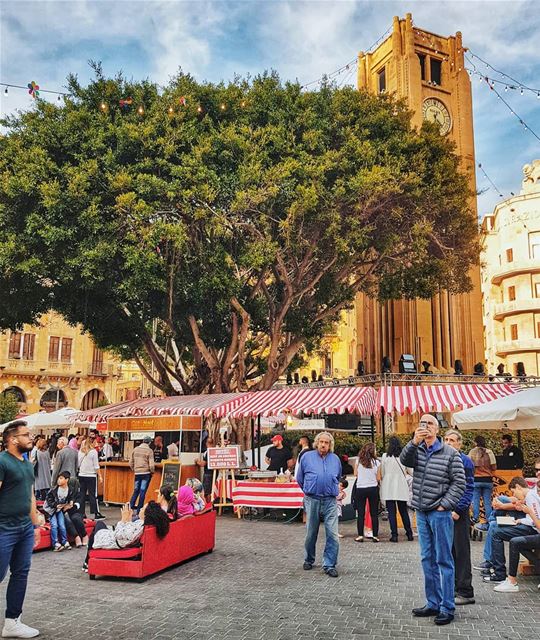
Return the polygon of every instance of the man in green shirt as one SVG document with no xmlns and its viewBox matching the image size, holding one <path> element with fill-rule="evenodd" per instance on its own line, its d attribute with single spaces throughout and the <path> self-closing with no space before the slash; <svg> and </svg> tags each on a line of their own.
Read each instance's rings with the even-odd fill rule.
<svg viewBox="0 0 540 640">
<path fill-rule="evenodd" d="M 1 637 L 14 638 L 31 638 L 39 635 L 39 631 L 24 624 L 20 621 L 33 549 L 39 543 L 40 533 L 38 516 L 33 489 L 34 479 L 33 465 L 22 455 L 32 450 L 33 445 L 30 431 L 26 422 L 19 420 L 10 423 L 4 428 L 3 441 L 6 450 L 0 453 L 0 582 L 4 580 L 9 566 L 11 573 L 6 593 L 6 604 L 5 621 Z"/>
</svg>

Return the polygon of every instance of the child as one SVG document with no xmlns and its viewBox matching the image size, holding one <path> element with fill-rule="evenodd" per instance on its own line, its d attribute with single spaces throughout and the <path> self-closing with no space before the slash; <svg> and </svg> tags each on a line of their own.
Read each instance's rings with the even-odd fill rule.
<svg viewBox="0 0 540 640">
<path fill-rule="evenodd" d="M 62 471 L 58 476 L 56 487 L 51 489 L 47 494 L 43 507 L 44 511 L 50 516 L 51 533 L 51 540 L 55 551 L 68 550 L 72 548 L 67 540 L 67 535 L 64 512 L 64 508 L 67 504 L 71 508 L 73 505 L 75 496 L 70 491 L 69 483 L 70 475 L 69 471 Z"/>
<path fill-rule="evenodd" d="M 348 482 L 345 476 L 341 476 L 339 483 L 339 492 L 337 498 L 337 502 L 338 518 L 341 518 L 342 514 L 343 502 L 346 496 L 346 492 L 345 490 L 348 486 Z M 338 532 L 338 537 L 343 539 L 344 535 Z"/>
<path fill-rule="evenodd" d="M 186 486 L 190 486 L 193 491 L 194 495 L 194 500 L 193 505 L 195 511 L 202 511 L 205 507 L 205 501 L 203 495 L 204 492 L 202 483 L 196 478 L 188 478 L 186 481 Z"/>
</svg>

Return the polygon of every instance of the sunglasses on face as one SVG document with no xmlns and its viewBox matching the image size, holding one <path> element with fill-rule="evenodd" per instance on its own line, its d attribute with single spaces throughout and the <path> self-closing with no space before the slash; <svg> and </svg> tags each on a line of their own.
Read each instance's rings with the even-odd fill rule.
<svg viewBox="0 0 540 640">
<path fill-rule="evenodd" d="M 535 472 L 537 473 L 540 472 L 540 468 L 535 468 Z"/>
</svg>

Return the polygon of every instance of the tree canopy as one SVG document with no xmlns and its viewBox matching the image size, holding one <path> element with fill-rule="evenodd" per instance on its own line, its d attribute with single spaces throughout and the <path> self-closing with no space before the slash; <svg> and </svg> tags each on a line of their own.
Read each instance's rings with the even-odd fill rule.
<svg viewBox="0 0 540 640">
<path fill-rule="evenodd" d="M 328 85 L 307 93 L 296 83 L 283 83 L 275 73 L 224 84 L 200 83 L 181 73 L 161 89 L 152 83 L 105 77 L 98 64 L 94 81 L 83 88 L 74 76 L 68 79 L 69 95 L 60 106 L 37 99 L 35 109 L 3 120 L 6 133 L 0 140 L 0 328 L 13 328 L 52 308 L 92 334 L 98 345 L 137 360 L 145 372 L 167 393 L 213 392 L 270 387 L 302 353 L 316 347 L 325 332 L 360 291 L 379 298 L 428 297 L 443 288 L 457 293 L 469 289 L 468 268 L 476 259 L 476 219 L 470 208 L 471 194 L 452 147 L 431 124 L 414 131 L 406 104 L 384 96 Z"/>
</svg>

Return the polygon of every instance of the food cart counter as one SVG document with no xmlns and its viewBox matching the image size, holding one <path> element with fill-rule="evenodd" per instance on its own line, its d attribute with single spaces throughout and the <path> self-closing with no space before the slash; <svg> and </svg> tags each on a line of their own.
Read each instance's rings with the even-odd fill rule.
<svg viewBox="0 0 540 640">
<path fill-rule="evenodd" d="M 156 492 L 162 484 L 162 479 L 165 478 L 165 484 L 173 484 L 174 490 L 185 483 L 186 479 L 192 477 L 200 478 L 201 472 L 195 460 L 201 457 L 202 433 L 203 429 L 202 418 L 198 416 L 139 416 L 141 417 L 109 418 L 106 429 L 107 433 L 123 433 L 127 436 L 123 442 L 123 452 L 124 460 L 114 460 L 100 463 L 103 482 L 99 484 L 98 491 L 105 503 L 121 504 L 130 501 L 134 488 L 134 475 L 128 461 L 135 444 L 146 436 L 153 437 L 157 434 L 175 432 L 174 440 L 178 441 L 179 458 L 167 459 L 160 463 L 156 463 L 155 468 L 146 496 L 146 502 L 156 498 Z"/>
<path fill-rule="evenodd" d="M 122 504 L 129 501 L 133 492 L 134 486 L 134 474 L 127 461 L 111 461 L 109 462 L 101 462 L 100 464 L 103 481 L 98 488 L 98 493 L 103 496 L 103 501 L 108 504 Z M 147 493 L 147 500 L 155 499 L 157 490 L 161 487 L 164 466 L 169 467 L 173 465 L 177 466 L 181 464 L 176 460 L 171 460 L 164 463 L 156 463 L 154 472 Z M 179 484 L 184 485 L 187 478 L 194 477 L 200 478 L 200 468 L 195 464 L 182 464 L 180 467 L 180 475 Z"/>
</svg>

